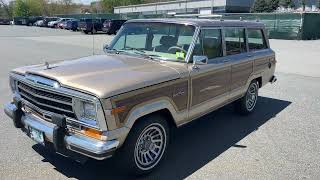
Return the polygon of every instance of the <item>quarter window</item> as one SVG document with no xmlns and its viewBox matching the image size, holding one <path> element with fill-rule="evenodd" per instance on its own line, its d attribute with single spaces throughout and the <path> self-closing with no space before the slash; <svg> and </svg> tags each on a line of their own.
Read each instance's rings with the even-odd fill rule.
<svg viewBox="0 0 320 180">
<path fill-rule="evenodd" d="M 244 28 L 226 28 L 225 31 L 226 52 L 227 55 L 232 55 L 239 54 L 245 52 L 246 52 L 245 32 Z"/>
<path fill-rule="evenodd" d="M 248 39 L 249 49 L 250 51 L 254 51 L 268 48 L 266 42 L 266 41 L 263 35 L 263 31 L 260 29 L 248 29 Z"/>
</svg>

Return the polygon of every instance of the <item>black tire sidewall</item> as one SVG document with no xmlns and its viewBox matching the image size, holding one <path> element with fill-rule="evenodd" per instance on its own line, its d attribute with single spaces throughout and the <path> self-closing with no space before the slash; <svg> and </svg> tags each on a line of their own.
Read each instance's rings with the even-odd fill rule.
<svg viewBox="0 0 320 180">
<path fill-rule="evenodd" d="M 120 159 L 119 167 L 123 168 L 124 164 L 126 166 L 126 170 L 129 174 L 140 175 L 147 174 L 149 173 L 159 166 L 159 165 L 164 158 L 168 149 L 169 142 L 170 136 L 170 130 L 169 125 L 166 120 L 166 119 L 159 115 L 149 115 L 138 120 L 138 122 L 132 127 L 130 132 L 124 144 L 121 148 L 117 154 L 119 159 Z M 162 155 L 156 165 L 152 168 L 147 170 L 143 170 L 138 167 L 135 160 L 135 155 L 134 157 L 136 143 L 140 135 L 146 127 L 154 123 L 158 123 L 163 127 L 166 134 L 165 150 L 164 148 Z"/>
<path fill-rule="evenodd" d="M 259 84 L 257 80 L 252 80 L 244 96 L 235 103 L 236 110 L 239 114 L 243 115 L 247 115 L 255 111 L 256 107 L 259 97 Z M 249 110 L 246 104 L 246 99 L 248 95 L 248 92 L 252 84 L 256 84 L 257 86 L 257 98 L 254 106 L 253 109 Z"/>
</svg>

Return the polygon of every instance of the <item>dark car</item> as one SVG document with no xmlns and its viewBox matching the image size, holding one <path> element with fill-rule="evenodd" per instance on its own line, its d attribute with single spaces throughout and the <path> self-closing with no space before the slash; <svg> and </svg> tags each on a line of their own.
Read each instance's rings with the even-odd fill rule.
<svg viewBox="0 0 320 180">
<path fill-rule="evenodd" d="M 0 25 L 10 25 L 10 21 L 12 20 L 8 19 L 0 19 Z"/>
<path fill-rule="evenodd" d="M 108 34 L 116 34 L 117 32 L 126 21 L 127 20 L 108 20 L 104 21 L 102 30 Z"/>
<path fill-rule="evenodd" d="M 67 25 L 66 25 L 65 29 L 75 31 L 79 30 L 78 29 L 78 23 L 79 21 L 75 19 L 73 20 L 71 20 L 67 21 Z"/>
<path fill-rule="evenodd" d="M 103 24 L 106 19 L 99 19 L 101 18 L 94 19 L 82 18 L 84 19 L 80 19 L 79 25 L 79 29 L 86 34 L 88 34 L 90 32 L 92 34 L 94 34 L 99 31 L 102 31 Z"/>
<path fill-rule="evenodd" d="M 48 27 L 48 23 L 52 21 L 55 21 L 60 18 L 56 17 L 45 17 L 43 20 L 43 25 L 40 27 Z"/>
</svg>

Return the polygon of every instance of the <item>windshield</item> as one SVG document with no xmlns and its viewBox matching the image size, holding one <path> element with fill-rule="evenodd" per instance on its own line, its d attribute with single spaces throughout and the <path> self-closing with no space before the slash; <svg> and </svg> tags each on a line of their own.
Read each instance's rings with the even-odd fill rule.
<svg viewBox="0 0 320 180">
<path fill-rule="evenodd" d="M 126 53 L 132 55 L 138 55 L 148 57 L 154 59 L 167 60 L 171 61 L 184 62 L 190 45 L 192 41 L 195 30 L 195 26 L 177 24 L 161 23 L 126 23 L 121 29 L 117 35 L 112 42 L 107 52 Z"/>
</svg>

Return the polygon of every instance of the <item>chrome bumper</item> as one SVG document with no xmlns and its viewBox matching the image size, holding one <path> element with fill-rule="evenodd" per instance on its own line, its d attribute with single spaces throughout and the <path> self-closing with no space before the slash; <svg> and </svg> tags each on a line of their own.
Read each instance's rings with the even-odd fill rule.
<svg viewBox="0 0 320 180">
<path fill-rule="evenodd" d="M 88 137 L 75 134 L 69 134 L 64 136 L 64 140 L 65 148 L 67 149 L 81 154 L 98 160 L 102 160 L 112 156 L 112 152 L 118 147 L 120 141 L 114 140 L 106 141 L 102 141 L 94 139 Z M 40 118 L 29 113 L 24 113 L 21 118 L 21 122 L 23 125 L 22 129 L 26 130 L 31 127 L 40 131 L 44 133 L 44 137 L 46 142 L 54 143 L 53 138 L 55 124 L 45 121 Z M 9 104 L 5 104 L 4 110 L 7 115 L 12 119 L 16 116 L 14 114 L 17 110 L 16 104 L 11 103 L 7 103 Z"/>
</svg>

